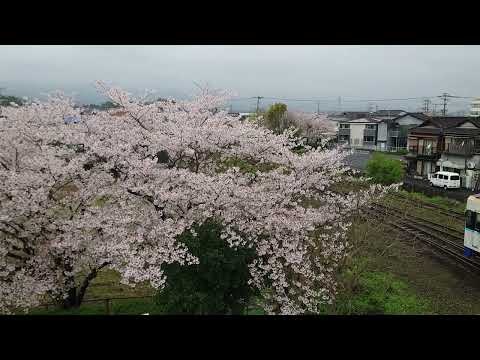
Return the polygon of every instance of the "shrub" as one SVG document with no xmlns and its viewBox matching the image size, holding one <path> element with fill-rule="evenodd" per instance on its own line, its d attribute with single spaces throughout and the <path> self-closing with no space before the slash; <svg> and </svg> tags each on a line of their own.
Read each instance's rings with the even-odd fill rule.
<svg viewBox="0 0 480 360">
<path fill-rule="evenodd" d="M 194 227 L 197 237 L 193 237 L 190 232 L 186 232 L 180 237 L 180 241 L 187 245 L 191 253 L 199 259 L 199 264 L 185 267 L 175 263 L 165 266 L 165 273 L 167 277 L 167 285 L 156 297 L 156 303 L 164 314 L 244 314 L 245 306 L 251 298 L 258 295 L 257 290 L 251 287 L 248 283 L 250 276 L 248 265 L 254 258 L 255 254 L 254 249 L 233 249 L 225 241 L 220 238 L 221 226 L 211 219 L 202 225 Z"/>
<path fill-rule="evenodd" d="M 368 161 L 366 170 L 367 172 L 367 176 L 371 178 L 374 182 L 382 184 L 387 185 L 400 182 L 403 178 L 405 171 L 401 160 L 393 159 L 382 154 L 374 154 L 374 156 Z"/>
</svg>

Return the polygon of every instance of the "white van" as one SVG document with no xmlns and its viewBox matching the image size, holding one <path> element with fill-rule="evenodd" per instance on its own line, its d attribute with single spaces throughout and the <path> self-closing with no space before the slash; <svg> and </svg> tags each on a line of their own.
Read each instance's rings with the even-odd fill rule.
<svg viewBox="0 0 480 360">
<path fill-rule="evenodd" d="M 431 186 L 443 187 L 444 189 L 451 188 L 460 188 L 460 175 L 453 172 L 440 171 L 435 173 L 427 175 L 430 182 Z"/>
</svg>

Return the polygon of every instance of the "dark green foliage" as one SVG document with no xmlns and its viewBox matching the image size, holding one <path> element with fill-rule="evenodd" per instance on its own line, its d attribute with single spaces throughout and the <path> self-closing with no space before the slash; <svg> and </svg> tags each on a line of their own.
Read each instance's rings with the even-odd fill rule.
<svg viewBox="0 0 480 360">
<path fill-rule="evenodd" d="M 114 103 L 110 101 L 107 101 L 101 104 L 92 104 L 85 106 L 88 108 L 92 110 L 102 110 L 102 111 L 116 108 L 120 108 L 120 105 Z"/>
<path fill-rule="evenodd" d="M 0 106 L 10 106 L 10 102 L 11 104 L 12 102 L 20 106 L 24 104 L 24 101 L 20 98 L 14 96 L 0 95 Z"/>
<path fill-rule="evenodd" d="M 157 155 L 157 162 L 160 163 L 168 163 L 170 159 L 168 152 L 165 150 L 161 150 L 163 151 L 159 151 L 156 155 Z"/>
<path fill-rule="evenodd" d="M 229 247 L 228 243 L 220 238 L 221 226 L 211 219 L 202 225 L 194 228 L 198 235 L 196 239 L 188 230 L 178 240 L 186 244 L 192 254 L 199 258 L 200 264 L 187 266 L 172 264 L 165 266 L 165 274 L 167 278 L 167 285 L 156 297 L 156 303 L 164 314 L 244 314 L 245 305 L 259 293 L 247 284 L 250 277 L 248 266 L 256 256 L 253 249 L 239 249 L 235 250 Z"/>
<path fill-rule="evenodd" d="M 367 176 L 372 178 L 374 182 L 386 185 L 401 182 L 404 176 L 405 171 L 401 160 L 393 159 L 382 154 L 377 153 L 368 161 L 367 166 Z"/>
</svg>

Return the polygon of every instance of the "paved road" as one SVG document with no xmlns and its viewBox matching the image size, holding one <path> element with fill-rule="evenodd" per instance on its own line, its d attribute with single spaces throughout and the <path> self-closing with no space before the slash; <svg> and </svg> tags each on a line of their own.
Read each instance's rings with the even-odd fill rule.
<svg viewBox="0 0 480 360">
<path fill-rule="evenodd" d="M 372 155 L 372 153 L 368 151 L 363 151 L 357 150 L 352 154 L 346 157 L 345 160 L 345 164 L 350 167 L 356 170 L 365 171 L 366 167 L 368 161 Z"/>
<path fill-rule="evenodd" d="M 354 153 L 346 157 L 345 161 L 346 165 L 352 168 L 357 170 L 364 171 L 366 168 L 368 160 L 373 156 L 374 152 L 363 150 L 356 150 Z M 404 161 L 405 161 L 402 155 L 398 155 L 386 154 L 389 157 Z"/>
</svg>

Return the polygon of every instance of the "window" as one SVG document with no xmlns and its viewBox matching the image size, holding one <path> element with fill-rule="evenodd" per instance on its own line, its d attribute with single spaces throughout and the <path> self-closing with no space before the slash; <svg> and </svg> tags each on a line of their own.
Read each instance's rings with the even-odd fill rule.
<svg viewBox="0 0 480 360">
<path fill-rule="evenodd" d="M 450 178 L 450 180 L 459 180 L 460 179 L 458 175 L 452 175 Z"/>
<path fill-rule="evenodd" d="M 347 135 L 340 135 L 339 138 L 340 141 L 349 141 L 349 136 Z"/>
<path fill-rule="evenodd" d="M 439 174 L 438 177 L 438 179 L 442 179 L 443 180 L 444 179 L 444 175 Z"/>
<path fill-rule="evenodd" d="M 436 174 L 432 175 L 433 180 L 434 179 L 437 179 L 439 175 L 437 174 Z"/>
<path fill-rule="evenodd" d="M 473 212 L 471 213 L 473 213 L 472 217 L 474 218 L 474 230 L 476 231 L 480 231 L 480 221 L 477 221 L 477 213 Z"/>
<path fill-rule="evenodd" d="M 465 224 L 466 228 L 473 230 L 475 229 L 476 215 L 476 213 L 469 210 L 468 209 L 465 213 L 466 222 Z"/>
<path fill-rule="evenodd" d="M 350 124 L 339 124 L 339 127 L 343 129 L 348 129 L 350 128 Z"/>
<path fill-rule="evenodd" d="M 364 136 L 364 137 L 363 141 L 366 142 L 373 142 L 375 141 L 375 137 L 373 136 Z"/>
<path fill-rule="evenodd" d="M 373 124 L 366 124 L 365 127 L 367 129 L 375 129 L 375 125 Z"/>
</svg>

